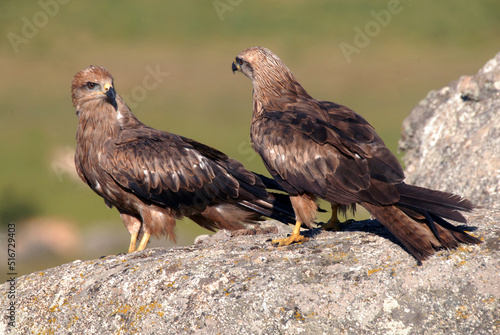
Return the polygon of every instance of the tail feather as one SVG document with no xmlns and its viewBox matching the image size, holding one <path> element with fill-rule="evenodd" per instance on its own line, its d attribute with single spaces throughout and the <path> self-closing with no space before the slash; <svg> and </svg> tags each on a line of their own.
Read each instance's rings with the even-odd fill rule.
<svg viewBox="0 0 500 335">
<path fill-rule="evenodd" d="M 428 189 L 426 188 L 408 184 L 404 183 L 396 184 L 396 186 L 401 195 L 410 198 L 423 202 L 442 204 L 444 206 L 458 210 L 462 210 L 469 211 L 475 207 L 472 202 L 458 195 L 446 192 Z"/>
<path fill-rule="evenodd" d="M 288 195 L 284 194 L 269 192 L 269 197 L 266 199 L 259 199 L 251 201 L 243 201 L 238 204 L 244 207 L 250 209 L 263 215 L 282 222 L 285 223 L 295 223 L 295 214 Z"/>
<path fill-rule="evenodd" d="M 368 203 L 361 203 L 368 211 L 392 233 L 407 249 L 418 261 L 423 261 L 435 252 L 435 250 L 442 248 L 449 249 L 455 249 L 460 243 L 477 244 L 481 244 L 480 240 L 468 234 L 458 227 L 451 224 L 436 214 L 426 210 L 403 207 L 399 207 L 400 203 L 385 206 Z"/>
<path fill-rule="evenodd" d="M 267 189 L 275 190 L 280 191 L 285 191 L 274 179 L 258 173 L 255 172 L 251 172 L 262 181 L 266 188 Z"/>
<path fill-rule="evenodd" d="M 257 213 L 261 215 L 287 223 L 286 216 L 282 215 L 274 208 L 263 201 L 259 200 L 254 201 L 243 201 L 239 203 L 240 208 L 248 211 Z"/>
<path fill-rule="evenodd" d="M 457 241 L 461 243 L 472 244 L 478 244 L 482 243 L 481 240 L 468 234 L 458 227 L 455 226 L 443 219 L 438 216 L 431 214 L 431 216 L 436 223 L 443 227 L 443 228 L 448 230 L 454 236 Z"/>
<path fill-rule="evenodd" d="M 398 204 L 412 208 L 419 208 L 424 209 L 435 214 L 446 218 L 452 220 L 465 223 L 467 221 L 463 215 L 458 211 L 463 211 L 470 212 L 474 207 L 473 203 L 457 195 L 445 192 L 432 190 L 425 188 L 402 183 L 397 185 L 396 186 L 400 195 L 400 199 Z"/>
<path fill-rule="evenodd" d="M 458 222 L 462 223 L 466 223 L 466 218 L 461 213 L 456 210 L 451 210 L 442 207 L 438 205 L 426 203 L 421 203 L 417 205 L 411 205 L 404 201 L 406 200 L 400 198 L 397 204 L 398 207 L 405 207 L 409 209 L 420 213 L 423 211 L 425 211 L 444 218 Z"/>
<path fill-rule="evenodd" d="M 445 192 L 432 190 L 402 183 L 396 186 L 400 193 L 400 200 L 396 205 L 416 221 L 423 222 L 428 226 L 444 248 L 452 249 L 457 247 L 459 243 L 480 244 L 480 240 L 468 234 L 461 229 L 446 221 L 444 218 L 463 223 L 466 223 L 466 218 L 458 211 L 471 211 L 474 207 L 473 203 L 457 195 Z"/>
<path fill-rule="evenodd" d="M 201 226 L 209 230 L 213 231 L 216 229 L 222 229 L 233 230 L 244 229 L 245 227 L 243 223 L 254 224 L 263 220 L 260 213 L 239 206 L 235 204 L 225 203 L 221 203 L 206 208 L 203 212 L 191 215 L 189 218 Z"/>
<path fill-rule="evenodd" d="M 418 261 L 423 261 L 433 254 L 440 245 L 439 241 L 435 237 L 433 233 L 425 226 L 412 219 L 394 205 L 387 205 L 385 206 L 368 203 L 360 203 L 365 208 L 381 223 L 397 238 Z"/>
<path fill-rule="evenodd" d="M 413 210 L 403 206 L 399 206 L 398 208 L 403 211 L 406 215 L 415 221 L 421 223 L 427 224 L 427 225 L 434 235 L 441 243 L 445 248 L 452 248 L 457 246 L 457 243 L 453 242 L 449 243 L 449 242 L 455 239 L 445 232 L 448 230 L 452 230 L 458 233 L 464 233 L 460 229 L 451 224 L 445 220 L 434 214 L 421 210 L 419 213 L 417 210 Z M 445 229 L 441 229 L 440 225 Z"/>
<path fill-rule="evenodd" d="M 268 195 L 267 197 L 254 197 L 254 200 L 248 200 L 240 201 L 239 204 L 240 205 L 268 217 L 275 219 L 284 223 L 295 223 L 295 217 L 294 210 L 290 201 L 288 194 L 268 191 L 270 190 L 284 192 L 286 191 L 273 179 L 257 173 L 252 172 L 256 179 L 263 184 L 267 191 Z M 252 199 L 252 197 L 247 196 L 246 199 Z"/>
<path fill-rule="evenodd" d="M 280 221 L 284 223 L 291 223 L 295 222 L 293 209 L 288 196 L 280 194 L 269 193 L 269 197 L 265 199 L 258 199 L 250 201 L 245 200 L 238 203 L 222 203 L 207 207 L 203 212 L 192 215 L 188 217 L 201 226 L 212 231 L 219 229 L 236 230 L 245 228 L 244 224 L 256 224 L 265 219 L 261 216 L 266 216 Z"/>
<path fill-rule="evenodd" d="M 240 181 L 239 195 L 241 200 L 235 203 L 222 203 L 214 204 L 206 208 L 203 212 L 192 215 L 188 217 L 201 226 L 212 231 L 219 229 L 236 230 L 245 228 L 244 224 L 255 224 L 265 219 L 261 216 L 266 216 L 280 221 L 284 223 L 295 223 L 295 214 L 288 195 L 286 194 L 271 192 L 267 192 L 267 189 L 282 191 L 281 187 L 273 180 L 267 177 L 253 173 L 244 174 L 245 170 L 233 162 L 233 170 L 240 168 L 238 180 Z"/>
<path fill-rule="evenodd" d="M 400 199 L 396 205 L 404 206 L 417 211 L 424 210 L 437 216 L 442 217 L 459 222 L 466 223 L 466 218 L 458 211 L 471 211 L 475 206 L 468 200 L 453 194 L 445 192 L 432 190 L 402 183 L 396 186 L 400 194 Z"/>
</svg>

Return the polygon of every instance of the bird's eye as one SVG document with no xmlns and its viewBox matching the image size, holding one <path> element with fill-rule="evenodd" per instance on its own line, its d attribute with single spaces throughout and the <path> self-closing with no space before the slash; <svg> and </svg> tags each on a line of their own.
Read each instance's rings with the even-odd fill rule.
<svg viewBox="0 0 500 335">
<path fill-rule="evenodd" d="M 243 65 L 243 60 L 238 58 L 237 61 L 240 66 Z"/>
<path fill-rule="evenodd" d="M 93 89 L 94 89 L 97 84 L 96 84 L 92 82 L 87 82 L 86 86 L 88 87 L 86 88 Z"/>
</svg>

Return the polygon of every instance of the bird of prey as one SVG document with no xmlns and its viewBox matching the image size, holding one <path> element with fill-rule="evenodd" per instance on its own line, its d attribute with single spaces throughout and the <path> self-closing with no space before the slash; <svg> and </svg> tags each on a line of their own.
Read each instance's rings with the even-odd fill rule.
<svg viewBox="0 0 500 335">
<path fill-rule="evenodd" d="M 261 156 L 266 167 L 278 183 L 289 193 L 296 217 L 296 226 L 288 238 L 272 241 L 282 246 L 305 240 L 300 233 L 301 224 L 310 228 L 315 218 L 315 202 L 318 197 L 332 203 L 332 218 L 329 222 L 330 227 L 338 224 L 337 209 L 344 211 L 359 204 L 365 208 L 393 234 L 419 262 L 427 258 L 439 248 L 456 248 L 459 243 L 477 244 L 481 241 L 445 220 L 449 219 L 464 223 L 467 219 L 458 211 L 469 211 L 474 208 L 471 202 L 456 195 L 405 184 L 402 167 L 372 127 L 363 117 L 346 107 L 332 102 L 316 100 L 310 96 L 280 58 L 264 47 L 253 47 L 240 52 L 232 64 L 232 72 L 239 71 L 251 79 L 253 86 L 253 114 L 251 126 L 251 139 L 254 150 Z"/>
<path fill-rule="evenodd" d="M 263 214 L 285 222 L 289 219 L 293 223 L 293 210 L 287 198 L 280 204 L 279 196 L 268 193 L 262 179 L 257 175 L 245 169 L 241 163 L 228 157 L 220 151 L 185 137 L 151 128 L 140 122 L 133 114 L 115 90 L 112 76 L 104 67 L 92 66 L 77 73 L 72 81 L 72 100 L 78 117 L 77 142 L 75 157 L 76 168 L 80 177 L 95 192 L 103 198 L 108 207 L 116 207 L 125 226 L 131 235 L 129 252 L 146 248 L 150 235 L 164 235 L 175 242 L 174 228 L 176 219 L 186 216 L 201 226 L 212 231 L 216 228 L 232 230 L 244 228 L 243 223 L 257 223 Z M 136 242 L 141 235 L 140 244 L 136 250 Z M 272 185 L 273 180 L 268 178 L 267 182 Z"/>
</svg>

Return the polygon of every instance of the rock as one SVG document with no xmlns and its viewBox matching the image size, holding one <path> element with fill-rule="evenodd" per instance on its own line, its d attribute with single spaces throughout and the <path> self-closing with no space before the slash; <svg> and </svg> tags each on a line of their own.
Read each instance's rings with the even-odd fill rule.
<svg viewBox="0 0 500 335">
<path fill-rule="evenodd" d="M 455 250 L 438 252 L 420 266 L 380 224 L 370 220 L 349 224 L 343 232 L 324 232 L 319 229 L 309 231 L 310 240 L 306 243 L 279 248 L 271 246 L 270 240 L 292 230 L 276 222 L 267 222 L 264 226 L 235 233 L 221 231 L 214 235 L 199 237 L 193 246 L 169 248 L 152 248 L 130 254 L 115 255 L 87 261 L 77 261 L 10 280 L 0 286 L 0 305 L 4 307 L 5 318 L 0 319 L 0 333 L 109 334 L 403 334 L 498 334 L 500 314 L 500 233 L 498 228 L 500 209 L 479 208 L 468 215 L 469 225 L 478 228 L 471 233 L 485 241 L 480 245 L 464 245 Z M 430 93 L 405 122 L 401 147 L 407 151 L 408 181 L 462 194 L 485 206 L 498 207 L 499 132 L 498 113 L 499 71 L 500 55 L 475 76 L 466 77 L 444 89 Z"/>
<path fill-rule="evenodd" d="M 16 318 L 15 333 L 142 334 L 331 334 L 339 333 L 432 334 L 498 334 L 500 282 L 498 278 L 500 253 L 497 223 L 500 219 L 500 211 L 480 211 L 468 217 L 479 228 L 475 233 L 486 240 L 482 245 L 465 246 L 453 251 L 441 251 L 421 266 L 397 244 L 382 226 L 372 221 L 356 222 L 343 232 L 322 232 L 318 229 L 310 232 L 314 236 L 307 243 L 279 248 L 270 245 L 271 235 L 260 234 L 210 240 L 195 246 L 168 248 L 155 248 L 130 254 L 124 254 L 87 261 L 78 261 L 18 278 L 15 288 Z M 8 283 L 0 287 L 0 302 L 2 306 L 9 306 L 8 292 L 10 287 Z M 0 333 L 8 331 L 4 318 L 0 323 Z"/>
<path fill-rule="evenodd" d="M 455 193 L 470 199 L 478 205 L 500 209 L 500 52 L 492 59 L 474 76 L 463 76 L 459 80 L 440 90 L 431 92 L 413 110 L 403 123 L 403 131 L 399 146 L 405 153 L 404 159 L 408 183 Z"/>
</svg>

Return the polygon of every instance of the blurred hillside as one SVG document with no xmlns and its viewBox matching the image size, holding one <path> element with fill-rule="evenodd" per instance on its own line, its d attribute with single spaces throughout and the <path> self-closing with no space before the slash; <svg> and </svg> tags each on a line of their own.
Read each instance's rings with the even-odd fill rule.
<svg viewBox="0 0 500 335">
<path fill-rule="evenodd" d="M 402 121 L 428 91 L 441 87 L 465 74 L 473 74 L 500 49 L 500 2 L 496 1 L 347 1 L 280 1 L 275 2 L 230 0 L 166 2 L 162 1 L 85 2 L 48 0 L 26 2 L 5 0 L 0 3 L 0 67 L 3 79 L 0 83 L 0 152 L 2 159 L 0 179 L 0 219 L 4 238 L 7 223 L 15 221 L 18 253 L 18 273 L 24 273 L 76 259 L 84 259 L 126 251 L 128 244 L 128 234 L 115 210 L 109 210 L 101 199 L 76 177 L 72 165 L 77 120 L 70 96 L 72 76 L 89 64 L 105 66 L 113 73 L 117 90 L 129 104 L 137 117 L 150 126 L 181 134 L 217 148 L 244 163 L 249 169 L 268 174 L 249 144 L 249 125 L 251 117 L 251 82 L 241 75 L 233 76 L 230 67 L 235 55 L 245 48 L 256 45 L 266 46 L 281 57 L 308 91 L 316 98 L 327 99 L 349 106 L 371 122 L 390 148 L 395 151 Z M 207 232 L 186 220 L 178 225 L 178 244 L 191 244 L 194 236 Z M 169 246 L 171 242 L 153 239 L 156 245 Z M 68 247 L 50 247 L 62 244 Z"/>
</svg>

